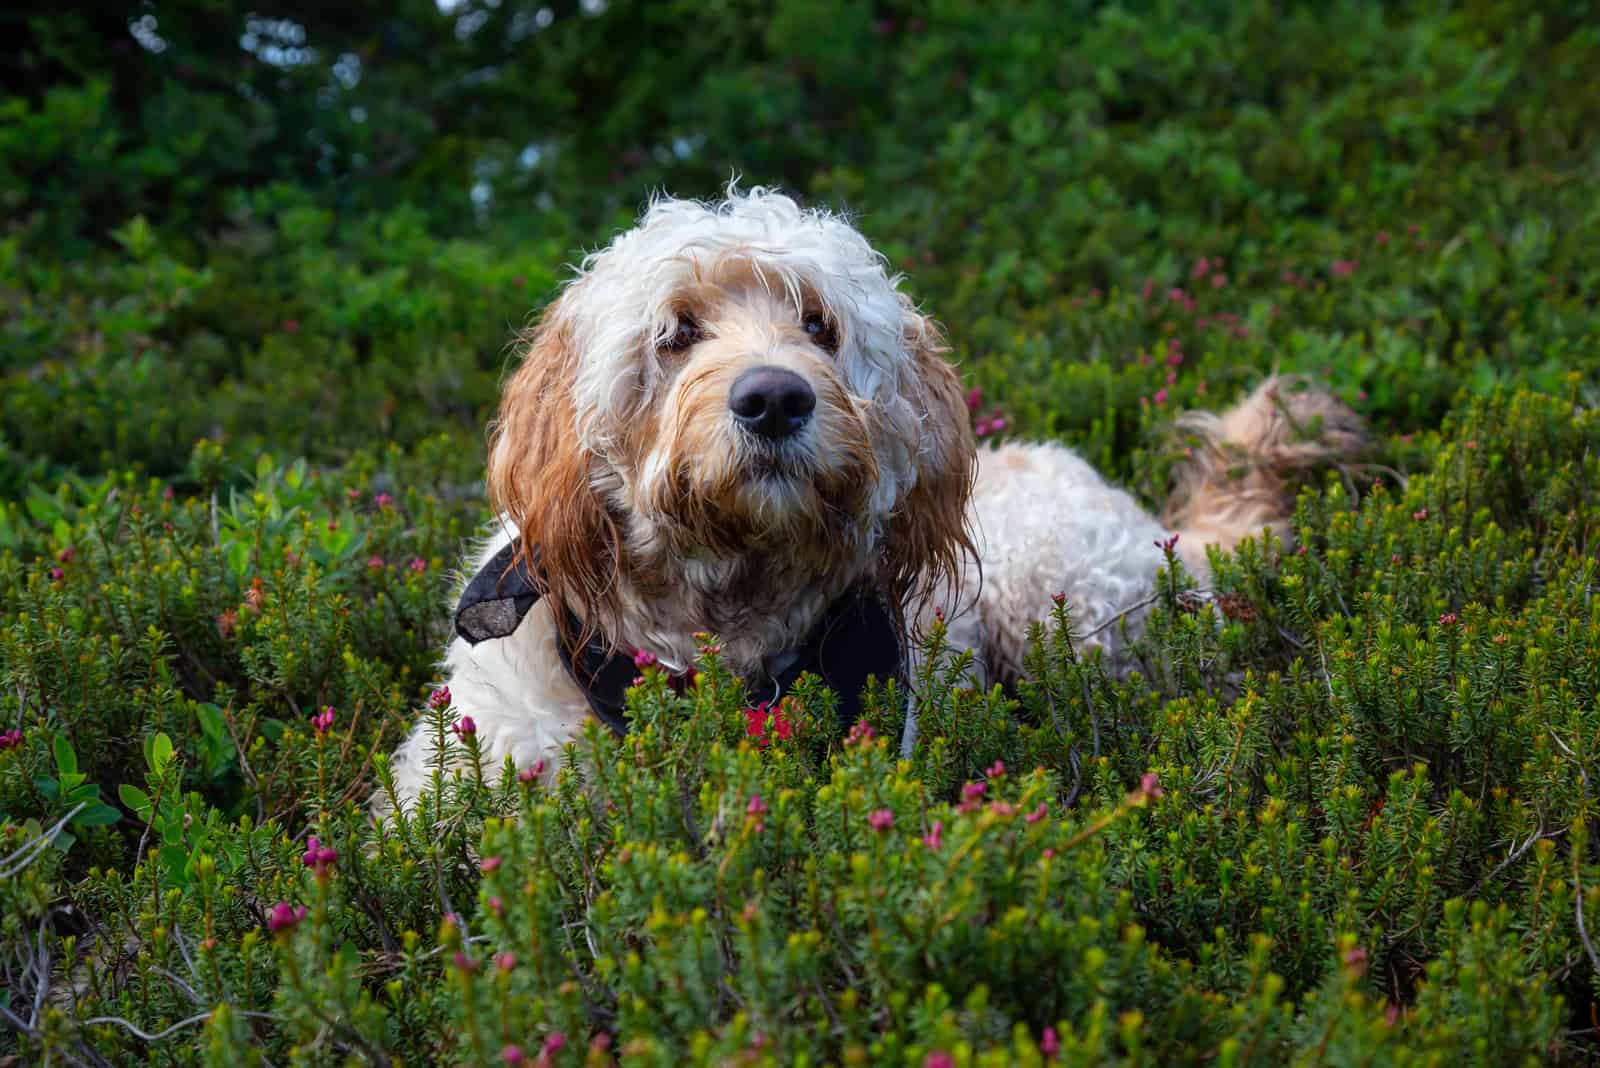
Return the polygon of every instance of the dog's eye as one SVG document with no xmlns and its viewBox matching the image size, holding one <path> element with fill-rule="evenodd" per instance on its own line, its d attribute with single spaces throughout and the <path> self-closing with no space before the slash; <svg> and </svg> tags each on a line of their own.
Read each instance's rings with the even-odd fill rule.
<svg viewBox="0 0 1600 1068">
<path fill-rule="evenodd" d="M 833 353 L 837 351 L 839 342 L 836 328 L 825 316 L 819 313 L 806 314 L 803 320 L 803 326 L 809 338 L 817 345 L 826 351 Z"/>
<path fill-rule="evenodd" d="M 700 325 L 692 316 L 684 315 L 679 317 L 674 332 L 660 345 L 663 350 L 674 353 L 678 353 L 686 350 L 701 340 L 703 336 Z"/>
</svg>

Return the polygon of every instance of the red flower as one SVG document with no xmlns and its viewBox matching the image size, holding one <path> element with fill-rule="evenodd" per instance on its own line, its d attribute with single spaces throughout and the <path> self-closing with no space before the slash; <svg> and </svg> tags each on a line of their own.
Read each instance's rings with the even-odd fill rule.
<svg viewBox="0 0 1600 1068">
<path fill-rule="evenodd" d="M 431 693 L 428 704 L 432 710 L 441 710 L 449 707 L 452 699 L 451 691 L 448 686 L 440 686 Z"/>
<path fill-rule="evenodd" d="M 786 741 L 792 738 L 794 733 L 794 725 L 787 715 L 783 702 L 775 705 L 771 702 L 765 701 L 745 710 L 747 721 L 746 730 L 747 736 L 759 739 L 759 743 L 763 748 L 775 740 Z M 771 733 L 766 732 L 769 715 L 771 720 Z"/>
</svg>

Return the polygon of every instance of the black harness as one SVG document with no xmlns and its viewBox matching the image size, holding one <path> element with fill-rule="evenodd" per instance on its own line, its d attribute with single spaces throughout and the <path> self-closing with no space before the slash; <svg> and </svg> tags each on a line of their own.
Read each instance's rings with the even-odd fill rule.
<svg viewBox="0 0 1600 1068">
<path fill-rule="evenodd" d="M 804 672 L 815 673 L 837 695 L 840 727 L 851 726 L 861 718 L 861 694 L 870 675 L 884 681 L 903 678 L 900 630 L 882 597 L 872 588 L 858 585 L 832 603 L 791 662 L 770 680 L 774 705 Z M 490 559 L 470 581 L 459 600 L 454 619 L 456 632 L 471 645 L 511 635 L 542 594 L 525 565 L 516 561 L 517 542 L 512 542 Z M 558 644 L 563 666 L 584 695 L 597 718 L 620 736 L 628 730 L 625 694 L 639 673 L 631 652 L 617 652 L 597 634 L 575 653 L 564 640 Z M 580 634 L 583 624 L 568 610 L 564 634 Z"/>
</svg>

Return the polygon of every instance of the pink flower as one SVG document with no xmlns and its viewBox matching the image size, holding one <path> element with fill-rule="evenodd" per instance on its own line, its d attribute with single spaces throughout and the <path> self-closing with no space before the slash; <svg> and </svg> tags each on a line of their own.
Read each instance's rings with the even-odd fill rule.
<svg viewBox="0 0 1600 1068">
<path fill-rule="evenodd" d="M 526 1055 L 520 1046 L 513 1044 L 508 1044 L 501 1050 L 501 1059 L 507 1065 L 520 1065 L 526 1062 Z"/>
<path fill-rule="evenodd" d="M 482 859 L 479 864 L 481 874 L 490 874 L 497 870 L 502 866 L 503 862 L 502 858 L 498 856 L 490 856 Z"/>
<path fill-rule="evenodd" d="M 374 504 L 380 509 L 387 509 L 392 506 L 394 499 L 391 495 L 386 492 L 380 492 L 374 498 Z"/>
<path fill-rule="evenodd" d="M 943 826 L 942 821 L 935 821 L 928 833 L 923 836 L 922 841 L 930 850 L 936 851 L 940 849 L 942 844 L 942 832 Z"/>
<path fill-rule="evenodd" d="M 318 735 L 326 734 L 332 727 L 335 721 L 335 709 L 331 706 L 326 706 L 322 712 L 311 716 L 311 724 Z"/>
<path fill-rule="evenodd" d="M 991 424 L 986 420 L 979 420 L 974 426 L 974 432 L 975 436 L 980 438 L 985 437 L 991 432 Z"/>
<path fill-rule="evenodd" d="M 1460 617 L 1455 613 L 1444 613 L 1439 618 L 1439 624 L 1442 626 L 1451 626 L 1457 623 Z"/>
<path fill-rule="evenodd" d="M 21 746 L 24 738 L 23 733 L 18 729 L 11 729 L 0 734 L 0 752 Z"/>
<path fill-rule="evenodd" d="M 1225 288 L 1228 282 L 1228 278 L 1226 274 L 1219 273 L 1212 277 L 1211 282 L 1213 288 Z"/>
<path fill-rule="evenodd" d="M 1390 241 L 1390 235 L 1388 231 L 1384 230 L 1380 230 L 1376 236 L 1377 243 L 1381 246 L 1386 246 Z"/>
<path fill-rule="evenodd" d="M 992 779 L 1002 777 L 1006 774 L 1006 768 L 1002 760 L 997 760 L 985 771 L 986 777 Z"/>
<path fill-rule="evenodd" d="M 1047 814 L 1047 803 L 1041 802 L 1037 807 L 1025 816 L 1025 822 L 1029 824 L 1036 823 L 1044 819 Z"/>
<path fill-rule="evenodd" d="M 322 846 L 316 836 L 310 836 L 302 858 L 303 863 L 319 877 L 324 876 L 330 871 L 337 859 L 337 853 L 332 847 Z"/>
<path fill-rule="evenodd" d="M 1048 1059 L 1056 1056 L 1060 1048 L 1060 1043 L 1055 1027 L 1046 1027 L 1042 1033 L 1041 1042 L 1041 1050 Z"/>
<path fill-rule="evenodd" d="M 642 649 L 637 649 L 633 657 L 633 662 L 636 668 L 641 671 L 658 664 L 658 656 L 652 652 Z"/>
<path fill-rule="evenodd" d="M 292 334 L 297 333 L 300 327 L 300 322 L 296 319 L 288 319 L 283 321 L 282 328 L 284 332 Z"/>
<path fill-rule="evenodd" d="M 409 569 L 415 573 L 422 573 L 426 571 L 428 566 L 427 561 L 419 556 L 414 556 L 409 563 Z"/>
<path fill-rule="evenodd" d="M 436 711 L 445 709 L 451 705 L 452 697 L 451 692 L 448 686 L 442 686 L 435 689 L 430 695 L 428 703 L 430 708 Z"/>
<path fill-rule="evenodd" d="M 1331 273 L 1336 277 L 1344 278 L 1349 277 L 1354 273 L 1356 266 L 1355 261 L 1345 260 L 1334 260 L 1330 267 Z"/>
<path fill-rule="evenodd" d="M 1158 406 L 1165 405 L 1168 399 L 1168 390 L 1164 387 L 1158 389 L 1154 395 L 1154 403 Z"/>
<path fill-rule="evenodd" d="M 923 1063 L 923 1068 L 955 1068 L 955 1061 L 951 1055 L 942 1051 L 935 1051 L 928 1054 Z"/>
<path fill-rule="evenodd" d="M 531 766 L 521 769 L 518 773 L 519 782 L 532 783 L 538 781 L 547 766 L 543 759 L 539 759 Z"/>
<path fill-rule="evenodd" d="M 512 952 L 504 951 L 495 955 L 493 959 L 496 966 L 501 972 L 509 972 L 516 966 L 516 957 Z"/>
<path fill-rule="evenodd" d="M 1151 279 L 1146 279 L 1141 290 L 1141 299 L 1148 302 L 1154 294 L 1155 282 Z"/>
<path fill-rule="evenodd" d="M 970 412 L 976 413 L 979 409 L 981 405 L 981 391 L 978 387 L 974 387 L 966 394 L 966 404 Z"/>
<path fill-rule="evenodd" d="M 476 736 L 476 726 L 474 720 L 469 716 L 463 716 L 450 729 L 463 740 Z"/>
<path fill-rule="evenodd" d="M 278 902 L 269 913 L 267 923 L 269 931 L 274 934 L 284 933 L 292 930 L 308 914 L 304 906 L 293 907 L 287 902 Z"/>
<path fill-rule="evenodd" d="M 1148 772 L 1142 776 L 1139 789 L 1145 799 L 1154 800 L 1164 797 L 1164 791 L 1160 784 L 1158 775 L 1154 772 Z"/>
<path fill-rule="evenodd" d="M 995 416 L 990 423 L 990 431 L 993 433 L 998 433 L 1004 430 L 1007 426 L 1007 422 L 1005 418 L 1001 416 Z"/>
<path fill-rule="evenodd" d="M 64 577 L 64 572 L 62 568 L 58 567 L 52 567 L 49 572 L 50 577 L 53 582 L 60 582 Z"/>
<path fill-rule="evenodd" d="M 67 546 L 57 553 L 57 560 L 62 563 L 68 563 L 72 561 L 76 554 L 75 548 L 71 546 Z"/>
<path fill-rule="evenodd" d="M 565 1035 L 559 1031 L 554 1031 L 546 1038 L 541 1051 L 541 1057 L 549 1057 L 560 1051 L 566 1044 L 567 1040 Z"/>
<path fill-rule="evenodd" d="M 1205 257 L 1201 257 L 1195 264 L 1192 270 L 1192 277 L 1197 279 L 1203 277 L 1210 272 L 1211 268 L 1209 260 Z"/>
<path fill-rule="evenodd" d="M 845 740 L 845 746 L 869 744 L 875 737 L 875 732 L 869 723 L 863 720 L 857 722 L 847 733 Z"/>
<path fill-rule="evenodd" d="M 881 833 L 888 830 L 892 827 L 894 819 L 893 811 L 887 809 L 879 809 L 868 814 L 868 824 L 872 829 Z"/>
<path fill-rule="evenodd" d="M 384 568 L 385 563 L 381 556 L 372 555 L 367 562 L 367 566 L 369 570 L 380 570 Z"/>
</svg>

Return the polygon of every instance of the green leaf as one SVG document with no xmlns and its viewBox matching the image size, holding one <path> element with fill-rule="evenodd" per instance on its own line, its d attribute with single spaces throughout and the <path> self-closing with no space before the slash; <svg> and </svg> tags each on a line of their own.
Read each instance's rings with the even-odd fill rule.
<svg viewBox="0 0 1600 1068">
<path fill-rule="evenodd" d="M 156 774 L 163 772 L 172 759 L 173 751 L 173 745 L 169 736 L 164 732 L 157 732 L 150 741 L 150 750 L 147 757 L 149 765 Z"/>
<path fill-rule="evenodd" d="M 143 820 L 148 822 L 153 808 L 151 799 L 143 790 L 130 784 L 121 784 L 118 788 L 118 795 L 123 805 L 131 810 Z"/>
<path fill-rule="evenodd" d="M 61 734 L 56 734 L 53 740 L 52 746 L 55 762 L 60 775 L 64 780 L 67 776 L 78 772 L 77 760 L 73 748 L 67 738 Z"/>
<path fill-rule="evenodd" d="M 98 804 L 87 808 L 72 820 L 72 825 L 78 827 L 89 827 L 104 826 L 116 823 L 122 818 L 122 814 L 114 807 L 103 804 Z"/>
</svg>

